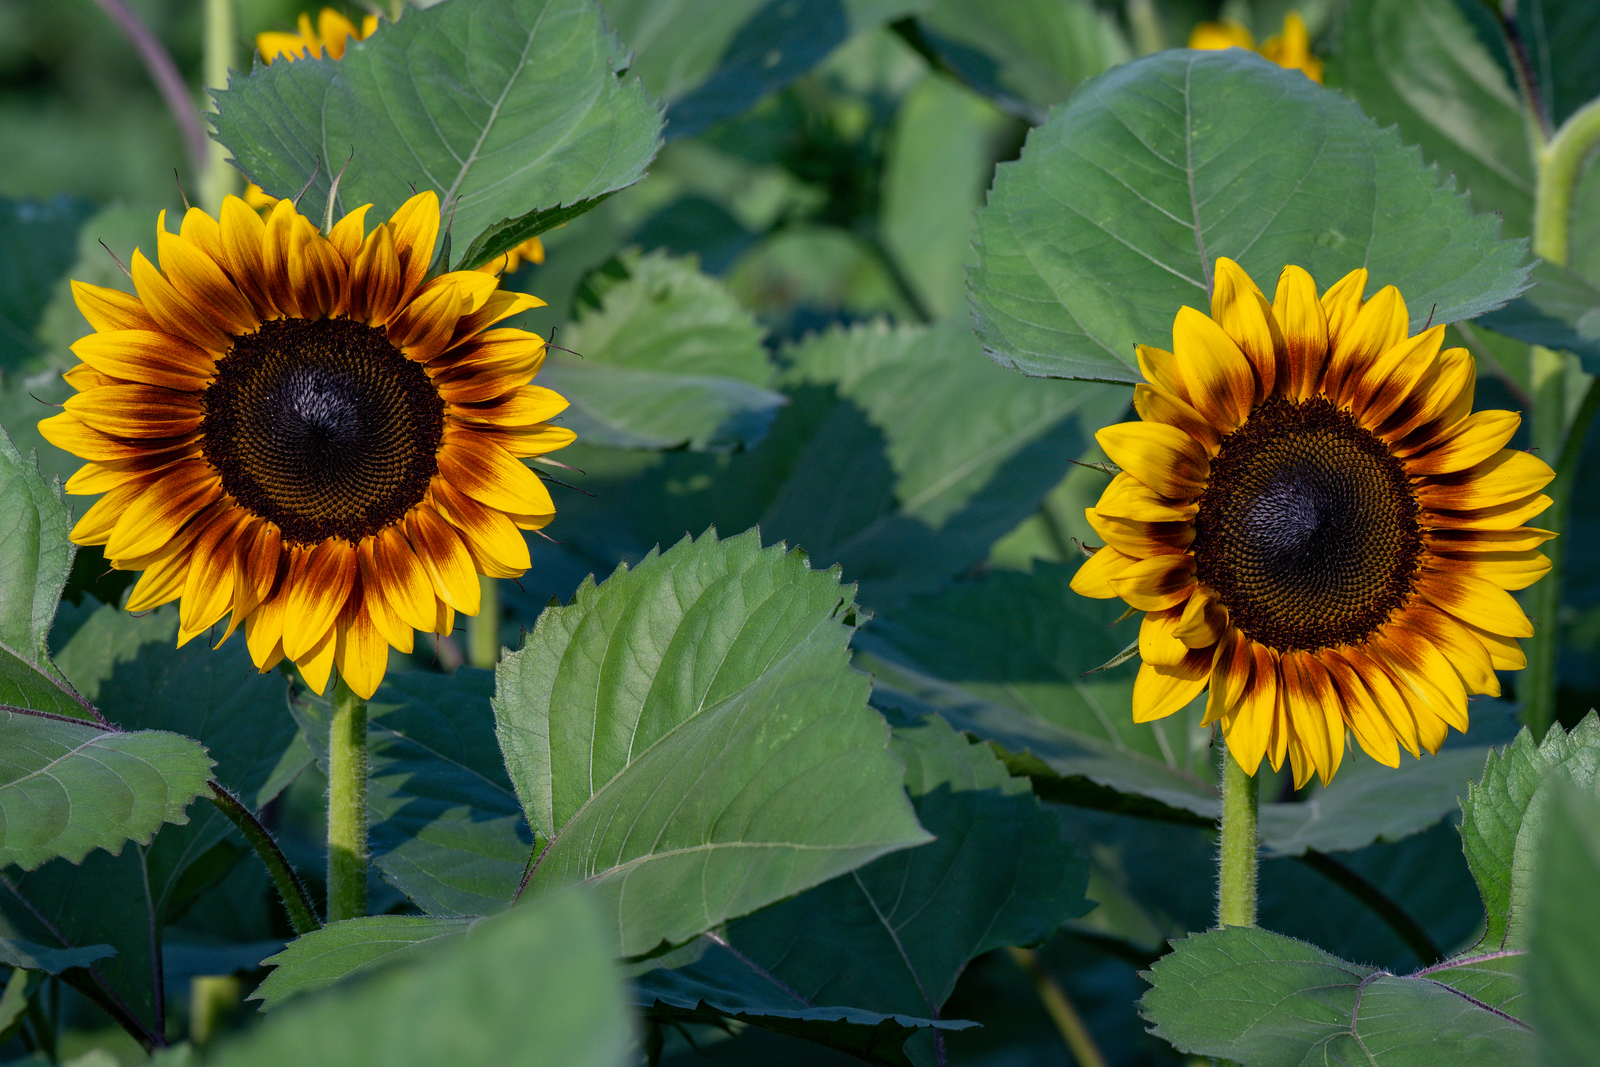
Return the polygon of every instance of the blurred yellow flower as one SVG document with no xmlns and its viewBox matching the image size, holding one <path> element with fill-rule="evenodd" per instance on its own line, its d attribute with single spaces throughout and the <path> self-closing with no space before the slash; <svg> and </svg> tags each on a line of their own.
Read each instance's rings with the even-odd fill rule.
<svg viewBox="0 0 1600 1067">
<path fill-rule="evenodd" d="M 1323 62 L 1310 53 L 1309 35 L 1304 20 L 1298 13 L 1291 12 L 1285 16 L 1282 34 L 1269 38 L 1258 50 L 1251 32 L 1239 23 L 1230 21 L 1222 23 L 1203 22 L 1196 26 L 1189 39 L 1188 47 L 1201 50 L 1216 50 L 1234 47 L 1257 51 L 1270 61 L 1284 68 L 1300 70 L 1317 83 L 1322 83 Z"/>
<path fill-rule="evenodd" d="M 518 268 L 524 260 L 541 265 L 545 259 L 545 250 L 539 237 L 531 237 L 506 253 L 477 268 L 478 271 L 499 275 L 509 274 Z"/>
<path fill-rule="evenodd" d="M 258 49 L 264 61 L 269 65 L 280 55 L 291 61 L 307 55 L 316 58 L 322 58 L 324 50 L 329 58 L 337 60 L 342 58 L 349 39 L 364 40 L 374 32 L 378 25 L 377 16 L 368 14 L 364 17 L 359 28 L 340 12 L 325 7 L 320 12 L 314 30 L 309 13 L 300 13 L 295 33 L 272 31 L 259 34 L 256 39 Z"/>
</svg>

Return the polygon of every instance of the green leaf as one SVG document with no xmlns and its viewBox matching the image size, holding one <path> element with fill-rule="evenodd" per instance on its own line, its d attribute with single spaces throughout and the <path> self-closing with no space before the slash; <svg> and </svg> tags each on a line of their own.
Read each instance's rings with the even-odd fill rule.
<svg viewBox="0 0 1600 1067">
<path fill-rule="evenodd" d="M 394 915 L 366 916 L 331 924 L 295 939 L 282 951 L 261 961 L 273 969 L 249 997 L 262 1002 L 261 1011 L 272 1011 L 297 995 L 324 989 L 356 973 L 405 956 L 426 945 L 467 932 L 476 919 Z"/>
<path fill-rule="evenodd" d="M 161 731 L 113 732 L 92 724 L 0 710 L 0 837 L 0 865 L 18 865 L 28 871 L 58 857 L 77 864 L 94 848 L 118 853 L 127 839 L 146 845 L 158 827 L 167 822 L 185 823 L 188 804 L 206 789 L 212 763 L 202 746 L 187 738 Z"/>
<path fill-rule="evenodd" d="M 1600 1062 L 1600 1051 L 1594 1040 L 1594 1021 L 1600 1014 L 1600 973 L 1594 962 L 1600 958 L 1600 928 L 1593 920 L 1593 904 L 1600 892 L 1600 801 L 1573 788 L 1559 788 L 1548 809 L 1540 851 L 1540 878 L 1533 893 L 1531 951 L 1528 967 L 1533 1016 L 1541 1035 L 1542 1063 L 1554 1067 L 1592 1067 Z"/>
<path fill-rule="evenodd" d="M 72 524 L 59 487 L 48 485 L 31 459 L 19 455 L 4 429 L 0 427 L 0 572 L 7 580 L 0 584 L 0 704 L 81 719 L 92 718 L 92 713 L 49 659 L 46 637 L 76 550 L 67 537 Z"/>
<path fill-rule="evenodd" d="M 298 732 L 286 709 L 286 684 L 281 674 L 259 674 L 239 637 L 215 651 L 203 639 L 175 649 L 179 612 L 171 606 L 137 617 L 87 600 L 81 609 L 64 603 L 56 628 L 57 660 L 66 676 L 115 723 L 129 729 L 168 730 L 193 738 L 215 762 L 213 776 L 254 810 L 270 801 L 306 762 L 306 749 L 293 743 Z M 163 929 L 232 865 L 216 863 L 218 845 L 238 837 L 230 822 L 209 803 L 191 809 L 188 823 L 163 827 L 147 847 L 125 848 L 118 857 L 94 851 L 78 866 L 59 859 L 25 875 L 8 874 L 15 890 L 0 896 L 0 933 L 62 950 L 105 944 L 115 947 L 117 955 L 65 976 L 71 984 L 94 997 L 119 1001 L 134 1023 L 153 1033 L 162 1030 L 154 991 Z"/>
<path fill-rule="evenodd" d="M 1345 97 L 1240 49 L 1166 52 L 1135 61 L 1093 80 L 1030 134 L 1020 160 L 1000 166 L 987 206 L 978 213 L 977 265 L 969 276 L 977 331 L 991 359 L 1026 374 L 1129 382 L 1139 380 L 1133 345 L 1141 342 L 1167 347 L 1179 305 L 1208 308 L 1213 263 L 1219 255 L 1234 258 L 1269 292 L 1286 263 L 1303 265 L 1325 289 L 1355 267 L 1371 270 L 1370 286 L 1398 285 L 1412 314 L 1412 326 L 1469 318 L 1511 300 L 1526 286 L 1525 244 L 1497 239 L 1497 219 L 1471 216 L 1464 201 L 1390 131 L 1380 130 Z"/>
<path fill-rule="evenodd" d="M 1478 322 L 1491 329 L 1529 344 L 1538 344 L 1555 349 L 1566 349 L 1576 354 L 1591 373 L 1600 369 L 1600 289 L 1576 274 L 1547 261 L 1540 261 L 1531 273 L 1536 287 L 1504 307 L 1481 316 Z"/>
<path fill-rule="evenodd" d="M 811 572 L 803 553 L 763 547 L 755 530 L 720 542 L 712 532 L 616 573 L 600 587 L 586 582 L 568 607 L 547 609 L 521 649 L 500 661 L 494 705 L 498 735 L 514 785 L 538 839 L 527 887 L 538 894 L 580 881 L 596 888 L 625 957 L 644 954 L 841 874 L 886 853 L 927 841 L 901 788 L 903 769 L 887 750 L 888 728 L 866 704 L 869 680 L 850 668 L 846 646 L 856 608 L 835 572 Z"/>
<path fill-rule="evenodd" d="M 33 361 L 42 350 L 35 334 L 55 283 L 76 259 L 78 230 L 94 209 L 88 202 L 59 195 L 47 201 L 16 200 L 0 196 L 0 373 L 12 372 Z"/>
<path fill-rule="evenodd" d="M 57 975 L 69 969 L 86 967 L 98 960 L 114 955 L 116 950 L 108 945 L 95 945 L 72 949 L 54 949 L 44 946 L 10 938 L 0 938 L 0 962 L 13 968 Z"/>
<path fill-rule="evenodd" d="M 985 745 L 968 742 L 936 715 L 896 727 L 893 750 L 906 764 L 906 786 L 921 822 L 938 840 L 921 847 L 895 853 L 787 900 L 730 923 L 720 939 L 733 953 L 715 953 L 711 969 L 702 976 L 702 963 L 688 967 L 690 983 L 734 987 L 717 1006 L 730 1015 L 745 1010 L 756 1025 L 765 1025 L 753 1006 L 786 1000 L 786 1008 L 850 1005 L 890 1015 L 936 1020 L 969 961 L 996 947 L 1042 942 L 1064 921 L 1089 910 L 1083 895 L 1088 868 L 1062 839 L 1057 816 L 1041 807 L 1025 780 L 1011 777 Z M 648 974 L 639 981 L 647 993 L 656 988 Z M 937 1038 L 925 1033 L 915 1041 L 931 1045 Z M 663 975 L 664 988 L 672 990 L 677 982 Z"/>
<path fill-rule="evenodd" d="M 376 1062 L 394 1067 L 435 1067 L 439 1064 L 516 1064 L 520 1067 L 619 1067 L 632 1061 L 632 1030 L 622 986 L 609 955 L 610 938 L 598 909 L 577 894 L 564 894 L 531 903 L 478 925 L 469 936 L 452 938 L 422 959 L 385 968 L 367 978 L 274 1013 L 257 1029 L 221 1048 L 207 1061 L 215 1067 L 277 1067 L 292 1063 L 315 1063 L 324 1067 L 363 1067 Z"/>
<path fill-rule="evenodd" d="M 621 448 L 656 449 L 686 447 L 696 451 L 723 451 L 753 445 L 764 435 L 785 398 L 769 389 L 775 373 L 762 342 L 765 331 L 720 282 L 700 272 L 693 259 L 629 252 L 593 278 L 590 288 L 594 303 L 584 308 L 561 342 L 577 356 L 549 355 L 539 380 L 573 402 L 561 420 L 586 443 Z"/>
<path fill-rule="evenodd" d="M 868 627 L 855 640 L 877 682 L 876 704 L 906 708 L 934 707 L 958 728 L 996 744 L 1014 774 L 1035 775 L 1035 785 L 1045 797 L 1098 807 L 1106 805 L 1207 824 L 1216 817 L 1217 802 L 1207 736 L 1189 716 L 1179 715 L 1148 724 L 1134 724 L 1131 715 L 1133 672 L 1127 668 L 1084 674 L 1114 656 L 1126 642 L 1111 626 L 1119 607 L 1080 596 L 1069 589 L 1074 567 L 1040 562 L 1030 574 L 997 571 L 981 581 L 955 584 L 939 594 L 915 598 L 908 609 Z M 1144 805 L 1105 794 L 1107 789 L 1150 799 Z"/>
<path fill-rule="evenodd" d="M 463 667 L 450 676 L 428 671 L 390 672 L 369 704 L 369 840 L 373 860 L 390 882 L 430 915 L 479 915 L 501 910 L 512 899 L 534 843 L 505 769 L 493 729 L 493 673 Z M 310 694 L 302 694 L 293 707 L 320 764 L 326 769 L 329 704 Z"/>
<path fill-rule="evenodd" d="M 1343 961 L 1313 946 L 1257 928 L 1230 927 L 1189 936 L 1154 964 L 1147 978 L 1152 984 L 1140 1006 L 1157 1033 L 1183 1052 L 1225 1058 L 1247 1067 L 1310 1063 L 1361 1063 L 1381 1067 L 1428 1067 L 1447 1062 L 1466 1067 L 1489 1067 L 1530 1062 L 1534 1036 L 1527 1026 L 1495 1005 L 1454 988 L 1452 980 L 1480 990 L 1490 984 L 1473 971 L 1475 960 L 1458 960 L 1405 978 Z"/>
<path fill-rule="evenodd" d="M 1480 950 L 1526 948 L 1537 855 L 1547 809 L 1557 785 L 1564 781 L 1591 794 L 1600 793 L 1600 715 L 1592 712 L 1569 733 L 1554 724 L 1537 746 L 1525 728 L 1508 748 L 1490 757 L 1480 780 L 1470 788 L 1462 803 L 1463 821 L 1461 829 L 1464 851 L 1483 900 L 1487 924 Z"/>
<path fill-rule="evenodd" d="M 1341 45 L 1331 65 L 1330 78 L 1382 126 L 1398 125 L 1402 142 L 1419 145 L 1425 158 L 1454 176 L 1478 212 L 1499 212 L 1509 235 L 1524 236 L 1531 232 L 1535 178 L 1523 107 L 1504 70 L 1480 40 L 1456 0 L 1355 0 L 1344 14 Z"/>
<path fill-rule="evenodd" d="M 231 79 L 229 89 L 217 93 L 216 134 L 246 174 L 273 195 L 294 196 L 310 180 L 313 206 L 326 202 L 333 176 L 342 166 L 338 211 L 373 202 L 376 220 L 385 219 L 415 191 L 434 189 L 452 225 L 461 266 L 476 267 L 640 179 L 659 144 L 660 114 L 634 80 L 615 76 L 623 59 L 588 0 L 477 0 L 411 11 L 364 42 L 352 43 L 342 59 L 280 62 Z"/>
<path fill-rule="evenodd" d="M 956 1031 L 978 1025 L 967 1020 L 931 1020 L 896 1014 L 883 1014 L 854 1007 L 814 1007 L 792 992 L 773 983 L 753 983 L 749 962 L 725 946 L 704 937 L 663 959 L 672 966 L 654 969 L 637 980 L 635 1002 L 654 1018 L 675 1023 L 696 1023 L 725 1027 L 734 1021 L 803 1039 L 885 1067 L 911 1067 L 902 1047 L 922 1027 Z"/>
<path fill-rule="evenodd" d="M 1584 0 L 1524 0 L 1515 11 L 1519 29 L 1528 35 L 1527 47 L 1540 85 L 1540 94 L 1556 123 L 1562 123 L 1575 111 L 1600 95 L 1600 68 L 1591 60 L 1600 46 L 1600 11 Z"/>
<path fill-rule="evenodd" d="M 978 6 L 962 0 L 934 0 L 915 16 L 920 44 L 967 85 L 992 98 L 1033 125 L 1041 123 L 1049 106 L 1066 101 L 1078 84 L 1131 58 L 1131 51 L 1111 15 L 1087 3 L 1062 3 L 1051 0 L 1019 0 L 995 6 Z"/>
<path fill-rule="evenodd" d="M 917 5 L 907 0 L 605 0 L 606 20 L 634 52 L 630 73 L 638 76 L 649 91 L 667 101 L 667 136 L 677 140 L 744 112 L 761 98 L 806 73 L 849 37 Z"/>
</svg>

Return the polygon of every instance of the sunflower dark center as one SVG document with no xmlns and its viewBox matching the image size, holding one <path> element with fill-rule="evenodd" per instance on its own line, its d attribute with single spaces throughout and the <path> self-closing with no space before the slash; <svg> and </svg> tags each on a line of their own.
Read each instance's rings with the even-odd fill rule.
<svg viewBox="0 0 1600 1067">
<path fill-rule="evenodd" d="M 224 489 L 253 513 L 278 525 L 287 541 L 310 545 L 335 536 L 356 542 L 394 522 L 421 500 L 437 468 L 436 454 L 442 438 L 444 402 L 424 370 L 391 345 L 381 330 L 342 318 L 319 320 L 284 319 L 265 322 L 257 333 L 236 338 L 204 396 L 203 451 L 220 474 Z"/>
<path fill-rule="evenodd" d="M 1296 403 L 1275 396 L 1254 410 L 1245 424 L 1223 440 L 1199 506 L 1193 550 L 1199 579 L 1215 589 L 1229 610 L 1232 622 L 1256 642 L 1277 649 L 1315 649 L 1363 641 L 1409 598 L 1422 544 L 1416 501 L 1403 466 L 1376 437 L 1323 398 Z"/>
</svg>

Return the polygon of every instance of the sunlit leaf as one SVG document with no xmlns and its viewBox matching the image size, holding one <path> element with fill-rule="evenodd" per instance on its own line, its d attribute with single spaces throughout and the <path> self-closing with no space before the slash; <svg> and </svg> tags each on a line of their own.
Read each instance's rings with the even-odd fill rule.
<svg viewBox="0 0 1600 1067">
<path fill-rule="evenodd" d="M 423 958 L 385 968 L 362 981 L 276 1012 L 258 1028 L 218 1050 L 207 1062 L 215 1067 L 277 1067 L 293 1063 L 314 1063 L 328 1067 L 362 1067 L 377 1063 L 399 1067 L 432 1067 L 447 1063 L 516 1064 L 528 1067 L 618 1067 L 633 1062 L 631 1026 L 620 980 L 611 962 L 606 926 L 597 909 L 577 895 L 565 894 L 533 903 L 483 923 L 467 936 L 453 938 Z"/>
<path fill-rule="evenodd" d="M 1313 946 L 1257 928 L 1229 927 L 1187 937 L 1156 962 L 1149 975 L 1152 986 L 1140 1005 L 1157 1032 L 1183 1052 L 1226 1058 L 1247 1067 L 1283 1064 L 1360 1062 L 1378 1067 L 1426 1067 L 1444 1062 L 1476 1067 L 1530 1062 L 1535 1044 L 1531 1029 L 1495 1002 L 1509 987 L 1494 969 L 1501 961 L 1463 958 L 1405 977 L 1340 960 Z"/>
<path fill-rule="evenodd" d="M 836 573 L 811 571 L 803 553 L 761 547 L 758 530 L 721 542 L 712 532 L 580 590 L 571 605 L 547 610 L 521 648 L 501 661 L 494 704 L 498 734 L 511 777 L 538 839 L 527 887 L 537 894 L 582 881 L 598 890 L 623 956 L 639 955 L 676 942 L 894 851 L 926 841 L 901 787 L 903 768 L 888 750 L 888 727 L 867 705 L 868 678 L 850 668 L 846 647 L 855 610 Z"/>
<path fill-rule="evenodd" d="M 1024 374 L 1136 381 L 1135 343 L 1169 347 L 1174 316 L 1182 304 L 1207 309 L 1213 266 L 1218 256 L 1234 257 L 1269 293 L 1287 263 L 1306 267 L 1325 289 L 1355 267 L 1370 269 L 1370 290 L 1396 284 L 1407 302 L 1413 326 L 1472 317 L 1515 297 L 1526 285 L 1525 245 L 1497 240 L 1498 220 L 1471 215 L 1464 200 L 1391 131 L 1380 130 L 1344 96 L 1241 50 L 1167 52 L 1138 60 L 1090 82 L 1030 135 L 1019 161 L 1000 166 L 988 204 L 978 215 L 976 268 L 969 277 L 978 334 L 993 359 Z"/>
<path fill-rule="evenodd" d="M 1454 176 L 1479 212 L 1498 211 L 1509 235 L 1524 236 L 1531 232 L 1535 178 L 1524 109 L 1504 69 L 1480 40 L 1464 13 L 1467 6 L 1451 0 L 1355 0 L 1343 16 L 1340 47 L 1333 60 L 1331 73 L 1341 88 L 1381 125 L 1397 124 L 1403 143 L 1420 145 L 1425 158 Z"/>
<path fill-rule="evenodd" d="M 706 951 L 710 959 L 689 965 L 687 982 L 725 986 L 718 1008 L 731 1015 L 743 1010 L 764 1026 L 759 1006 L 787 1000 L 789 1008 L 851 1005 L 882 1013 L 937 1020 L 959 976 L 972 959 L 995 947 L 1038 942 L 1090 905 L 1082 898 L 1087 869 L 1062 840 L 1056 816 L 1043 809 L 1024 780 L 1011 777 L 987 747 L 959 736 L 937 715 L 896 727 L 893 750 L 906 764 L 906 786 L 921 822 L 938 840 L 887 856 L 796 897 L 730 923 Z M 659 972 L 639 978 L 642 989 L 676 990 L 683 979 Z M 913 1039 L 932 1055 L 937 1037 L 926 1032 Z"/>
<path fill-rule="evenodd" d="M 47 645 L 49 628 L 76 549 L 67 538 L 72 522 L 58 486 L 47 485 L 31 457 L 21 457 L 4 429 L 0 427 L 0 573 L 6 577 L 0 584 L 0 704 L 75 718 L 90 718 L 88 709 L 49 658 Z"/>
<path fill-rule="evenodd" d="M 1569 733 L 1554 724 L 1537 745 L 1525 728 L 1508 748 L 1490 758 L 1480 780 L 1471 786 L 1462 802 L 1463 820 L 1461 829 L 1465 853 L 1484 903 L 1487 925 L 1480 947 L 1486 950 L 1526 948 L 1538 849 L 1548 808 L 1559 784 L 1568 783 L 1592 795 L 1600 793 L 1600 717 L 1592 712 Z"/>
<path fill-rule="evenodd" d="M 658 145 L 661 117 L 635 80 L 615 76 L 623 58 L 589 0 L 476 0 L 416 10 L 351 47 L 340 61 L 304 59 L 257 68 L 218 93 L 217 135 L 246 174 L 273 195 L 294 196 L 311 180 L 308 207 L 320 209 L 340 168 L 339 213 L 369 202 L 377 207 L 368 224 L 387 217 L 415 191 L 433 188 L 440 196 L 455 233 L 452 262 L 473 267 L 566 220 L 642 176 Z"/>
<path fill-rule="evenodd" d="M 696 451 L 724 451 L 757 443 L 786 399 L 769 388 L 776 373 L 762 343 L 765 331 L 720 282 L 700 272 L 694 262 L 661 254 L 627 253 L 592 278 L 587 293 L 594 303 L 580 307 L 578 318 L 560 338 L 561 347 L 573 353 L 551 351 L 538 381 L 572 401 L 560 420 L 587 444 L 644 449 L 687 447 Z"/>
</svg>

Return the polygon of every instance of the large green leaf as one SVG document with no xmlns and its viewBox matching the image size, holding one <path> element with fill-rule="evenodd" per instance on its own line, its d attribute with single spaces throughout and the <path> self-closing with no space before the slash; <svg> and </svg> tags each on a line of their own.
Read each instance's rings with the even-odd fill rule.
<svg viewBox="0 0 1600 1067">
<path fill-rule="evenodd" d="M 344 167 L 338 193 L 340 211 L 371 202 L 381 220 L 418 190 L 438 191 L 455 233 L 454 259 L 471 268 L 572 217 L 641 177 L 659 145 L 660 115 L 635 81 L 615 76 L 623 59 L 590 0 L 472 0 L 413 11 L 348 49 L 343 59 L 282 62 L 231 79 L 229 89 L 217 93 L 216 134 L 244 172 L 273 195 L 294 196 L 311 180 L 310 204 L 325 203 L 334 173 Z"/>
<path fill-rule="evenodd" d="M 88 966 L 98 960 L 113 955 L 116 951 L 108 945 L 96 945 L 73 949 L 56 949 L 4 937 L 0 942 L 0 962 L 14 968 L 58 975 L 66 970 Z"/>
<path fill-rule="evenodd" d="M 1487 923 L 1481 949 L 1521 949 L 1527 946 L 1528 922 L 1535 887 L 1538 850 L 1549 804 L 1558 787 L 1566 782 L 1592 795 L 1600 794 L 1600 716 L 1593 711 L 1569 733 L 1556 723 L 1537 745 L 1525 728 L 1504 751 L 1490 757 L 1480 780 L 1471 787 L 1462 802 L 1464 851 L 1483 900 Z"/>
<path fill-rule="evenodd" d="M 402 957 L 441 939 L 466 933 L 475 920 L 464 917 L 440 919 L 426 916 L 378 915 L 332 923 L 294 940 L 282 951 L 260 962 L 274 968 L 249 998 L 262 1001 L 262 1011 L 271 1011 L 297 995 L 324 989 L 356 973 Z"/>
<path fill-rule="evenodd" d="M 76 865 L 94 848 L 118 853 L 127 840 L 147 845 L 161 824 L 187 822 L 186 807 L 206 789 L 212 763 L 202 745 L 178 735 L 159 731 L 121 732 L 82 722 L 0 709 L 0 865 L 17 865 L 28 871 L 58 857 Z"/>
<path fill-rule="evenodd" d="M 1559 789 L 1546 817 L 1540 854 L 1541 877 L 1534 890 L 1531 947 L 1528 970 L 1533 1015 L 1539 1029 L 1544 1063 L 1550 1067 L 1593 1067 L 1600 1062 L 1600 1048 L 1594 1040 L 1595 1019 L 1600 1016 L 1600 925 L 1593 922 L 1593 905 L 1600 892 L 1600 802 L 1573 789 Z"/>
<path fill-rule="evenodd" d="M 800 895 L 730 923 L 712 943 L 731 948 L 687 967 L 690 986 L 723 987 L 722 999 L 710 1001 L 726 1014 L 747 1013 L 750 1021 L 763 1026 L 761 1006 L 784 1000 L 789 1008 L 849 1005 L 887 1014 L 938 1021 L 959 976 L 972 959 L 996 947 L 1041 942 L 1063 922 L 1089 909 L 1083 895 L 1087 869 L 1063 840 L 1055 814 L 1042 809 L 1025 780 L 1013 778 L 985 745 L 968 742 L 937 716 L 897 726 L 892 750 L 906 762 L 906 785 L 920 820 L 937 841 L 887 856 Z M 677 1004 L 683 977 L 659 972 L 639 978 L 642 989 Z M 912 1039 L 930 1054 L 943 1039 L 931 1030 Z"/>
<path fill-rule="evenodd" d="M 390 672 L 369 704 L 369 840 L 373 860 L 388 880 L 430 915 L 485 915 L 504 908 L 513 897 L 533 844 L 522 809 L 511 786 L 493 730 L 494 718 L 490 705 L 495 676 L 486 671 L 463 667 L 450 676 L 432 672 Z M 326 771 L 329 704 L 306 693 L 293 707 L 317 758 Z"/>
<path fill-rule="evenodd" d="M 195 739 L 185 742 L 215 761 L 214 778 L 254 811 L 272 799 L 304 764 L 306 755 L 285 705 L 285 683 L 281 675 L 257 673 L 240 638 L 213 652 L 202 639 L 176 649 L 177 610 L 169 607 L 138 617 L 87 601 L 82 609 L 63 604 L 55 632 L 56 658 L 64 673 L 110 720 L 127 729 L 168 730 Z M 10 888 L 0 895 L 0 932 L 53 948 L 80 949 L 102 944 L 113 946 L 116 955 L 66 977 L 97 1000 L 117 1002 L 135 1025 L 159 1033 L 161 1023 L 158 997 L 161 932 L 204 890 L 227 872 L 244 851 L 229 820 L 207 803 L 190 809 L 188 824 L 163 826 L 148 846 L 124 848 L 119 856 L 93 852 L 78 866 L 59 859 L 23 876 L 10 872 Z"/>
<path fill-rule="evenodd" d="M 752 445 L 764 435 L 785 398 L 767 388 L 776 374 L 763 345 L 764 330 L 720 282 L 700 272 L 692 259 L 628 252 L 591 279 L 587 294 L 593 298 L 560 340 L 574 355 L 551 352 L 539 380 L 572 401 L 562 420 L 586 443 L 625 448 L 658 449 L 686 446 L 695 451 L 722 451 Z"/>
<path fill-rule="evenodd" d="M 1141 342 L 1168 348 L 1174 314 L 1184 303 L 1207 310 L 1213 265 L 1219 255 L 1234 258 L 1269 292 L 1284 264 L 1300 264 L 1326 288 L 1357 266 L 1371 270 L 1371 288 L 1397 284 L 1411 311 L 1413 326 L 1472 317 L 1515 297 L 1526 285 L 1525 245 L 1498 240 L 1496 219 L 1471 216 L 1466 203 L 1389 130 L 1380 130 L 1348 99 L 1242 50 L 1169 52 L 1131 62 L 1087 84 L 1030 136 L 1019 161 L 1001 166 L 987 206 L 978 214 L 977 264 L 969 278 L 977 331 L 992 359 L 1027 374 L 1123 381 L 1139 380 L 1133 346 Z"/>
<path fill-rule="evenodd" d="M 850 668 L 846 647 L 856 610 L 835 572 L 812 572 L 802 552 L 762 546 L 755 530 L 720 542 L 712 532 L 615 574 L 599 587 L 586 583 L 568 607 L 547 609 L 521 649 L 501 660 L 494 703 L 498 735 L 514 785 L 538 839 L 526 885 L 537 894 L 582 881 L 598 889 L 623 956 L 639 955 L 693 937 L 719 923 L 810 887 L 889 852 L 927 841 L 900 786 L 904 770 L 887 749 L 888 727 L 867 705 L 868 678 Z"/>
<path fill-rule="evenodd" d="M 1505 999 L 1514 988 L 1499 960 L 1464 958 L 1405 977 L 1346 962 L 1308 944 L 1257 928 L 1229 927 L 1185 938 L 1155 964 L 1149 975 L 1152 986 L 1140 1005 L 1157 1032 L 1184 1052 L 1225 1058 L 1247 1067 L 1311 1063 L 1360 1063 L 1380 1067 L 1429 1067 L 1446 1062 L 1463 1067 L 1499 1067 L 1530 1062 L 1535 1045 L 1531 1029 L 1508 1011 Z"/>
<path fill-rule="evenodd" d="M 78 230 L 94 209 L 85 201 L 59 196 L 47 201 L 29 201 L 0 197 L 0 373 L 13 372 L 36 359 L 42 347 L 35 334 L 55 283 L 76 259 Z"/>
<path fill-rule="evenodd" d="M 414 1067 L 436 1067 L 440 1064 L 516 1064 L 520 1067 L 618 1067 L 631 1062 L 632 1033 L 621 982 L 609 957 L 610 938 L 602 912 L 576 894 L 565 894 L 538 901 L 478 925 L 469 936 L 452 938 L 422 959 L 385 968 L 368 978 L 273 1014 L 261 1027 L 217 1051 L 207 1062 L 217 1067 L 278 1067 L 293 1063 L 314 1063 L 324 1067 Z"/>
<path fill-rule="evenodd" d="M 78 718 L 92 718 L 92 713 L 49 659 L 46 637 L 76 549 L 67 538 L 72 523 L 58 486 L 47 485 L 31 458 L 21 457 L 4 429 L 0 426 L 0 573 L 6 577 L 0 584 L 0 705 Z"/>
<path fill-rule="evenodd" d="M 760 99 L 808 71 L 853 34 L 919 5 L 913 0 L 605 0 L 606 20 L 634 52 L 630 73 L 637 74 L 648 90 L 667 101 L 667 137 L 680 139 L 745 111 Z"/>
<path fill-rule="evenodd" d="M 1131 58 L 1130 48 L 1111 15 L 1082 0 L 1017 0 L 985 7 L 960 0 L 934 0 L 916 14 L 914 27 L 900 27 L 937 62 L 972 88 L 991 97 L 1035 126 L 1043 121 L 1049 106 L 1066 101 L 1078 84 Z"/>
<path fill-rule="evenodd" d="M 1425 158 L 1456 178 L 1478 212 L 1500 212 L 1508 234 L 1525 237 L 1532 229 L 1534 170 L 1523 107 L 1504 70 L 1480 40 L 1456 0 L 1355 0 L 1344 14 L 1340 45 L 1329 76 L 1381 125 L 1397 125 L 1403 142 L 1419 145 Z"/>
</svg>

